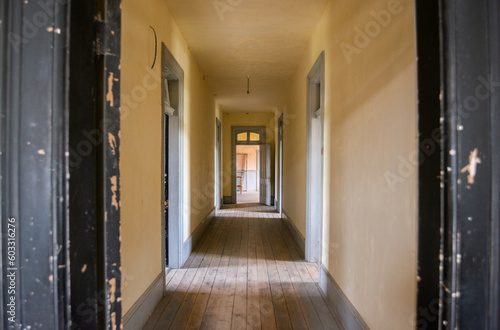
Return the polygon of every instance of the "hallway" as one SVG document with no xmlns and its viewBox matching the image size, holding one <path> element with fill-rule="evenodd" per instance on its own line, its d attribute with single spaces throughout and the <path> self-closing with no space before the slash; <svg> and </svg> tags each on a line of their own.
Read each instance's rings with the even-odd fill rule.
<svg viewBox="0 0 500 330">
<path fill-rule="evenodd" d="M 305 262 L 300 254 L 300 250 L 292 238 L 287 227 L 273 208 L 256 204 L 247 204 L 223 208 L 191 255 L 183 268 L 171 270 L 168 274 L 165 295 L 143 329 L 198 329 L 240 329 L 244 328 L 261 329 L 341 329 L 334 310 L 329 308 L 317 285 L 319 275 L 317 265 Z"/>
</svg>

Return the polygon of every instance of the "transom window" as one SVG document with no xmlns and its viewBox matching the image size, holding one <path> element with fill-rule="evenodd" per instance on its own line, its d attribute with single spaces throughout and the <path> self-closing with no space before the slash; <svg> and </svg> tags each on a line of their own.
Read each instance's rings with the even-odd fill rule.
<svg viewBox="0 0 500 330">
<path fill-rule="evenodd" d="M 250 135 L 249 140 L 253 142 L 257 142 L 260 141 L 260 134 L 258 133 L 250 132 L 249 135 Z"/>
<path fill-rule="evenodd" d="M 246 132 L 242 133 L 239 133 L 237 136 L 237 141 L 240 142 L 244 141 L 248 141 L 248 133 Z"/>
<path fill-rule="evenodd" d="M 233 127 L 235 130 L 236 144 L 258 144 L 265 143 L 265 127 L 262 127 L 251 129 L 240 127 Z"/>
</svg>

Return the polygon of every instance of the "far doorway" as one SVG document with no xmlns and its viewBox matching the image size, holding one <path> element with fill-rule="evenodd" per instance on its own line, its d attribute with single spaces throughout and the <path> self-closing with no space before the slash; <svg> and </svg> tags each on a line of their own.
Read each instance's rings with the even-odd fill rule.
<svg viewBox="0 0 500 330">
<path fill-rule="evenodd" d="M 238 204 L 253 203 L 259 203 L 260 199 L 259 188 L 259 163 L 260 145 L 238 145 L 236 148 L 236 174 L 237 202 Z"/>
<path fill-rule="evenodd" d="M 231 204 L 244 203 L 259 203 L 270 206 L 272 198 L 271 175 L 271 145 L 266 143 L 266 126 L 260 126 L 245 127 L 241 126 L 232 126 L 232 187 Z M 255 181 L 256 187 L 253 184 Z"/>
</svg>

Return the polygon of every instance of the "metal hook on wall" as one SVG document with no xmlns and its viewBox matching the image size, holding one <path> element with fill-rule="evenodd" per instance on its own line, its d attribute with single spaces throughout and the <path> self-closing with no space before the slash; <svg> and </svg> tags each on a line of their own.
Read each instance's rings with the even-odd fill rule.
<svg viewBox="0 0 500 330">
<path fill-rule="evenodd" d="M 151 69 L 153 69 L 155 65 L 157 56 L 157 35 L 155 30 L 150 24 L 150 27 L 154 34 L 154 40 L 155 44 L 154 51 L 154 56 L 153 63 L 151 67 Z"/>
</svg>

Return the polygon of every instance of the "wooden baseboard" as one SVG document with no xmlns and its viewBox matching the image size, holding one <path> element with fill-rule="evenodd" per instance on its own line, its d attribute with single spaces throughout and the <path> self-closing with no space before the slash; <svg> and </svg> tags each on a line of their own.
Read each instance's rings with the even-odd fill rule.
<svg viewBox="0 0 500 330">
<path fill-rule="evenodd" d="M 192 234 L 184 243 L 182 248 L 181 263 L 182 266 L 186 262 L 190 255 L 194 246 L 196 245 L 203 236 L 207 229 L 214 219 L 216 215 L 214 208 Z"/>
<path fill-rule="evenodd" d="M 223 196 L 223 204 L 227 205 L 228 204 L 232 204 L 232 196 Z"/>
<path fill-rule="evenodd" d="M 284 210 L 283 211 L 283 219 L 285 222 L 289 230 L 300 249 L 301 257 L 305 257 L 305 239 L 302 235 L 288 216 Z"/>
<path fill-rule="evenodd" d="M 320 287 L 326 296 L 328 301 L 336 311 L 344 328 L 351 330 L 369 330 L 369 328 L 359 313 L 346 296 L 323 264 L 321 264 L 320 271 Z"/>
<path fill-rule="evenodd" d="M 125 315 L 123 319 L 124 330 L 131 330 L 142 329 L 162 298 L 164 293 L 164 274 L 162 271 L 149 287 L 135 303 Z"/>
</svg>

